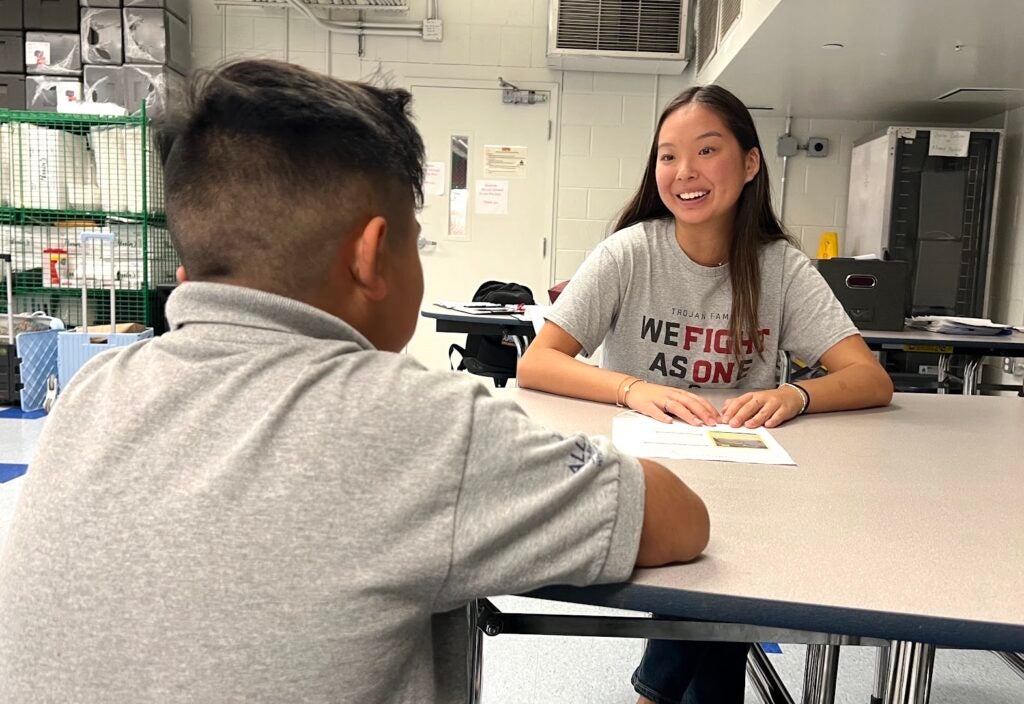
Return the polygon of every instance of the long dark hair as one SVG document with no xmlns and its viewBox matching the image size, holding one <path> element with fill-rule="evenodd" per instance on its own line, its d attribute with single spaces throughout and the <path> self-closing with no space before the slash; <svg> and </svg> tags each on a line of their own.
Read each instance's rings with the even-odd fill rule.
<svg viewBox="0 0 1024 704">
<path fill-rule="evenodd" d="M 666 119 L 678 109 L 695 102 L 713 110 L 737 139 L 744 153 L 756 147 L 761 154 L 759 171 L 752 180 L 743 187 L 739 199 L 729 256 L 732 303 L 730 317 L 730 334 L 734 355 L 739 360 L 743 334 L 750 339 L 759 355 L 765 350 L 759 331 L 760 280 L 759 251 L 762 245 L 782 239 L 795 245 L 795 241 L 784 229 L 771 204 L 769 175 L 753 120 L 745 105 L 732 93 L 718 85 L 692 86 L 671 101 L 661 114 L 655 132 L 646 168 L 639 189 L 621 213 L 615 227 L 616 231 L 646 220 L 673 216 L 659 196 L 655 175 L 660 130 Z"/>
</svg>

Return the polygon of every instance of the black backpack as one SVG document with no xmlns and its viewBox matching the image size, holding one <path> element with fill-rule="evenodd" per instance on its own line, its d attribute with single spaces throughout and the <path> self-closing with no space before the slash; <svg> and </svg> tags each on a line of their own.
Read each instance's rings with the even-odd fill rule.
<svg viewBox="0 0 1024 704">
<path fill-rule="evenodd" d="M 459 352 L 461 359 L 457 367 L 451 362 L 453 370 L 466 371 L 475 374 L 494 378 L 496 386 L 504 386 L 507 379 L 515 377 L 518 357 L 515 342 L 501 335 L 468 334 L 465 348 L 452 344 L 449 349 L 449 360 L 454 352 Z M 520 284 L 488 281 L 480 285 L 473 297 L 473 302 L 485 302 L 505 304 L 521 303 L 528 305 L 535 305 L 532 292 L 529 288 Z"/>
</svg>

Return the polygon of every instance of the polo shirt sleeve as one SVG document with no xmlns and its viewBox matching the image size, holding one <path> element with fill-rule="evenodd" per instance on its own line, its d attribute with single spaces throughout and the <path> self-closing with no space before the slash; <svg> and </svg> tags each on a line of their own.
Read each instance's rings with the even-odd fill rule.
<svg viewBox="0 0 1024 704">
<path fill-rule="evenodd" d="M 512 401 L 494 398 L 482 390 L 474 402 L 472 427 L 453 519 L 449 572 L 435 600 L 436 611 L 456 608 L 472 598 L 525 592 L 549 584 L 585 585 L 626 580 L 633 570 L 642 528 L 645 484 L 638 460 L 618 453 L 607 438 L 579 434 L 564 436 L 537 425 Z"/>
</svg>

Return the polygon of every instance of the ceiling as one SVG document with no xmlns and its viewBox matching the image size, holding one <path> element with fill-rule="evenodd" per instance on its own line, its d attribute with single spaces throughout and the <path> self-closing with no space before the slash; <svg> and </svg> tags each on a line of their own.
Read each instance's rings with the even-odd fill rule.
<svg viewBox="0 0 1024 704">
<path fill-rule="evenodd" d="M 1024 104 L 1024 0 L 782 0 L 717 76 L 698 74 L 700 83 L 719 82 L 738 94 L 748 106 L 772 106 L 771 114 L 809 117 L 969 124 Z M 960 88 L 1012 89 L 1005 92 L 961 93 L 941 103 L 934 98 Z M 824 49 L 826 43 L 842 43 L 842 49 Z"/>
</svg>

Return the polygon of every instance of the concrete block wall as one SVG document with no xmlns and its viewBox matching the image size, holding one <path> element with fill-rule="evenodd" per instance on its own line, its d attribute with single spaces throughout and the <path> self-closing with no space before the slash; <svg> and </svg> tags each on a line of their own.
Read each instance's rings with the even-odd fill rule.
<svg viewBox="0 0 1024 704">
<path fill-rule="evenodd" d="M 615 217 L 639 185 L 658 114 L 666 103 L 690 84 L 693 75 L 659 76 L 551 70 L 545 64 L 549 0 L 440 0 L 445 39 L 441 44 L 400 37 L 366 37 L 364 57 L 358 56 L 357 37 L 328 33 L 295 11 L 273 7 L 253 8 L 217 5 L 211 0 L 192 0 L 194 65 L 207 66 L 236 57 L 261 56 L 291 61 L 338 77 L 356 79 L 385 73 L 401 84 L 402 76 L 495 79 L 499 74 L 511 80 L 555 82 L 561 85 L 554 232 L 555 249 L 554 280 L 569 278 L 595 245 L 609 233 Z M 809 136 L 829 137 L 832 151 L 828 158 L 812 159 L 803 154 L 790 159 L 784 221 L 809 254 L 816 251 L 820 231 L 844 231 L 850 155 L 854 141 L 882 127 L 882 123 L 794 118 L 790 130 L 803 142 Z M 774 156 L 776 138 L 785 130 L 783 117 L 758 117 L 756 121 L 778 201 L 782 161 Z M 400 18 L 414 20 L 423 17 L 423 7 L 413 0 L 410 12 Z M 334 12 L 334 19 L 350 18 L 352 13 Z"/>
</svg>

